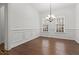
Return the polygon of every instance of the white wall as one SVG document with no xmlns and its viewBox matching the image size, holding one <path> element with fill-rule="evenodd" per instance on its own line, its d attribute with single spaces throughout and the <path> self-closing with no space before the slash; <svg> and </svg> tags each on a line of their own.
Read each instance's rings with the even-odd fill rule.
<svg viewBox="0 0 79 59">
<path fill-rule="evenodd" d="M 4 6 L 1 6 L 0 9 L 0 44 L 3 43 L 4 43 Z"/>
<path fill-rule="evenodd" d="M 41 32 L 41 35 L 43 36 L 54 37 L 59 38 L 63 38 L 67 39 L 65 38 L 69 39 L 74 40 L 75 32 L 74 28 L 75 30 L 75 21 L 76 23 L 75 18 L 75 5 L 70 5 L 72 6 L 68 6 L 64 8 L 53 10 L 52 9 L 52 14 L 54 14 L 56 16 L 65 16 L 65 32 L 63 33 L 59 33 L 55 32 L 55 28 L 54 30 L 55 26 L 55 22 L 54 20 L 51 24 L 50 22 L 48 23 L 49 31 L 47 32 Z M 48 15 L 50 13 L 48 12 L 43 12 L 45 13 L 41 13 L 41 22 L 42 20 L 42 19 Z M 42 27 L 42 22 L 41 23 L 41 29 Z"/>
<path fill-rule="evenodd" d="M 38 12 L 34 9 L 28 4 L 23 4 L 25 3 L 21 4 L 23 3 L 9 3 L 8 6 L 8 49 L 10 49 L 17 46 L 18 45 L 22 44 L 23 43 L 31 40 L 39 36 L 40 30 L 39 31 L 40 27 L 39 20 L 39 16 Z"/>
<path fill-rule="evenodd" d="M 75 38 L 77 43 L 79 43 L 79 4 L 77 4 L 76 7 L 76 29 L 75 29 L 76 31 L 75 35 L 77 36 Z"/>
<path fill-rule="evenodd" d="M 8 39 L 7 41 L 8 35 L 7 36 L 8 33 L 8 23 L 7 25 L 8 21 L 8 17 L 7 19 L 8 13 L 7 3 L 0 3 L 0 44 L 3 43 L 6 45 L 4 47 L 7 51 L 8 43 Z"/>
<path fill-rule="evenodd" d="M 28 4 L 23 4 L 25 3 L 21 4 L 23 3 L 9 3 L 8 6 L 8 49 L 10 49 L 14 47 L 16 47 L 16 46 L 31 40 L 39 36 L 39 34 L 42 36 L 54 37 L 63 38 L 67 38 L 73 40 L 74 40 L 75 36 L 75 30 L 74 30 L 76 22 L 75 19 L 75 5 L 69 6 L 65 8 L 61 9 L 53 10 L 52 13 L 56 16 L 65 16 L 65 32 L 63 33 L 59 33 L 55 32 L 54 26 L 55 26 L 54 22 L 53 22 L 50 24 L 49 22 L 49 32 L 42 32 L 42 30 L 40 34 L 40 26 L 42 29 L 42 21 L 41 23 L 42 19 L 42 18 L 46 17 L 48 14 L 48 12 L 45 12 L 40 14 L 41 18 L 39 17 L 39 13 L 33 8 Z M 50 29 L 53 29 L 53 31 L 51 30 Z"/>
<path fill-rule="evenodd" d="M 2 43 L 1 34 L 1 7 L 0 10 L 0 45 Z"/>
</svg>

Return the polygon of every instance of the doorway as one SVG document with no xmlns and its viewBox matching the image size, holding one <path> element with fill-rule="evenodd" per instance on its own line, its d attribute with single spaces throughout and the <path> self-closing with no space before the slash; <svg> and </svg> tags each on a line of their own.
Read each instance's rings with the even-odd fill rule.
<svg viewBox="0 0 79 59">
<path fill-rule="evenodd" d="M 8 12 L 7 14 L 8 10 L 7 6 L 9 6 L 5 3 L 0 3 L 0 54 L 6 54 L 6 51 L 8 47 L 8 42 L 7 44 L 8 40 L 7 41 L 8 37 L 8 34 L 7 36 L 8 30 L 8 21 L 7 23 L 8 19 L 7 20 Z"/>
</svg>

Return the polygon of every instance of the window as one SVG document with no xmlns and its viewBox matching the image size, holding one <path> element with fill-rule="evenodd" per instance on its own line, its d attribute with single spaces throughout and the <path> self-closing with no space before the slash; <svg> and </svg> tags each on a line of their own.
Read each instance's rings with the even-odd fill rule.
<svg viewBox="0 0 79 59">
<path fill-rule="evenodd" d="M 48 25 L 44 24 L 43 27 L 43 31 L 48 31 Z"/>
<path fill-rule="evenodd" d="M 64 17 L 58 17 L 57 19 L 56 28 L 56 32 L 64 32 Z"/>
</svg>

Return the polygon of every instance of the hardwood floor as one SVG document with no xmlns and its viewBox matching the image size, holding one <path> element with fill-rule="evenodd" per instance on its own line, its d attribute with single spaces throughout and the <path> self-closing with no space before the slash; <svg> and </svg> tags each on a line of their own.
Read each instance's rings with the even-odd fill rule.
<svg viewBox="0 0 79 59">
<path fill-rule="evenodd" d="M 75 41 L 62 39 L 52 38 L 41 37 L 37 38 L 33 40 L 18 46 L 9 51 L 8 54 L 13 55 L 78 55 L 79 53 L 79 43 L 78 45 Z"/>
<path fill-rule="evenodd" d="M 3 43 L 1 44 L 0 45 L 0 55 L 4 55 L 5 53 L 4 47 L 4 43 Z"/>
</svg>

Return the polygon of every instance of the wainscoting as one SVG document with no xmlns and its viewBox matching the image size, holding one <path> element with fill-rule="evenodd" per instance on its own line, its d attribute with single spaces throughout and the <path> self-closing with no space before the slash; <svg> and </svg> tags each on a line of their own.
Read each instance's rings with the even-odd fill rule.
<svg viewBox="0 0 79 59">
<path fill-rule="evenodd" d="M 9 35 L 8 42 L 9 40 L 8 45 L 8 50 L 10 50 L 10 49 L 15 47 L 19 45 L 34 39 L 38 37 L 39 37 L 39 30 L 37 29 L 14 29 L 16 30 L 11 30 L 9 31 Z"/>
<path fill-rule="evenodd" d="M 56 38 L 40 37 L 39 37 L 35 39 L 20 45 L 12 49 L 8 52 L 8 54 L 13 55 L 79 55 L 79 44 L 78 44 L 73 40 L 60 39 Z"/>
<path fill-rule="evenodd" d="M 75 36 L 76 38 L 75 31 L 77 30 L 73 29 L 65 29 L 64 32 L 57 32 L 53 29 L 50 29 L 46 32 L 45 30 L 43 33 L 42 29 L 40 35 L 46 37 L 52 37 L 53 39 L 53 37 L 65 39 L 72 40 L 76 39 Z"/>
</svg>

